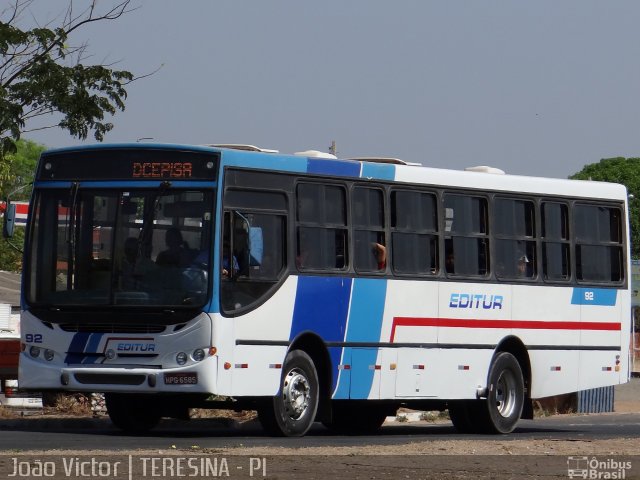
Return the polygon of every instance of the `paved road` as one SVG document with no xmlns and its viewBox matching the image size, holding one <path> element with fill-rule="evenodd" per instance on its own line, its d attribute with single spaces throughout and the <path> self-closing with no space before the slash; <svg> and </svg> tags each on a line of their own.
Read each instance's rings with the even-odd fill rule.
<svg viewBox="0 0 640 480">
<path fill-rule="evenodd" d="M 117 478 L 181 478 L 192 472 L 186 469 L 178 476 L 177 462 L 195 460 L 198 466 L 204 457 L 209 462 L 228 462 L 229 476 L 219 471 L 217 476 L 233 478 L 263 478 L 260 471 L 250 473 L 251 462 L 262 462 L 266 478 L 282 480 L 309 480 L 318 478 L 403 479 L 526 479 L 530 478 L 567 479 L 569 467 L 579 463 L 583 468 L 594 455 L 585 451 L 577 457 L 569 456 L 592 441 L 625 438 L 634 446 L 640 444 L 640 413 L 557 416 L 522 422 L 514 434 L 503 436 L 476 436 L 458 434 L 451 425 L 418 423 L 385 425 L 376 436 L 336 436 L 319 425 L 303 438 L 268 438 L 254 422 L 241 427 L 224 425 L 210 419 L 183 421 L 165 421 L 151 434 L 139 437 L 123 435 L 105 419 L 52 419 L 32 418 L 0 420 L 0 474 L 3 478 L 15 469 L 15 462 L 33 466 L 35 461 L 58 465 L 54 480 L 87 478 L 78 472 L 67 475 L 62 468 L 71 460 L 86 461 L 95 458 L 103 462 L 120 463 L 121 471 Z M 604 467 L 592 471 L 621 475 L 617 465 L 624 465 L 624 476 L 587 478 L 640 478 L 640 456 L 615 456 L 604 450 L 598 460 L 607 462 Z M 509 445 L 523 442 L 532 445 L 565 443 L 584 446 L 567 453 L 538 451 L 537 455 L 509 455 Z M 466 445 L 463 455 L 440 455 L 457 439 Z M 313 455 L 303 454 L 304 449 L 293 452 L 287 448 L 328 447 Z M 338 447 L 352 447 L 354 454 L 330 455 Z M 496 440 L 508 445 L 495 453 L 489 441 Z M 487 442 L 490 453 L 475 454 Z M 416 443 L 422 446 L 423 455 L 412 448 Z M 251 453 L 251 447 L 272 453 Z M 208 472 L 195 478 L 212 478 Z M 361 454 L 367 446 L 368 455 Z M 284 447 L 283 455 L 276 452 Z"/>
<path fill-rule="evenodd" d="M 107 419 L 40 419 L 0 420 L 0 452 L 14 451 L 62 449 L 83 450 L 109 449 L 115 451 L 138 449 L 168 448 L 174 446 L 178 449 L 189 449 L 194 445 L 211 449 L 235 447 L 323 447 L 408 444 L 413 442 L 435 440 L 496 440 L 550 439 L 557 440 L 586 440 L 620 438 L 637 438 L 640 445 L 640 413 L 577 416 L 558 416 L 520 422 L 518 429 L 510 435 L 497 437 L 492 435 L 483 436 L 458 434 L 450 424 L 438 424 L 418 423 L 385 425 L 376 435 L 362 436 L 336 436 L 320 425 L 316 426 L 304 438 L 273 438 L 265 436 L 258 424 L 251 422 L 240 427 L 223 425 L 217 420 L 201 419 L 188 421 L 166 420 L 153 432 L 144 436 L 128 436 L 115 429 Z"/>
</svg>

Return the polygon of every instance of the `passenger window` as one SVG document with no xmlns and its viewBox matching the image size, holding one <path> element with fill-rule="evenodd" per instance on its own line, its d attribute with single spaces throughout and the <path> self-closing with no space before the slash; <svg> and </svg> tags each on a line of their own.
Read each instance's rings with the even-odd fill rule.
<svg viewBox="0 0 640 480">
<path fill-rule="evenodd" d="M 394 273 L 400 274 L 435 275 L 438 270 L 438 229 L 436 196 L 431 193 L 407 190 L 393 190 L 391 194 L 391 224 L 392 246 L 392 264 Z"/>
<path fill-rule="evenodd" d="M 385 272 L 387 263 L 387 245 L 385 236 L 384 201 L 383 191 L 375 188 L 354 187 L 352 194 L 352 212 L 354 231 L 354 265 L 357 272 Z"/>
<path fill-rule="evenodd" d="M 543 202 L 541 206 L 542 232 L 542 259 L 543 273 L 545 280 L 556 281 L 566 280 L 570 279 L 571 274 L 570 265 L 570 250 L 569 233 L 568 208 L 566 204 L 554 202 Z"/>
<path fill-rule="evenodd" d="M 576 276 L 579 281 L 606 282 L 621 282 L 623 278 L 622 223 L 622 214 L 619 208 L 585 205 L 576 205 L 574 212 L 574 223 L 576 258 Z"/>
<path fill-rule="evenodd" d="M 535 207 L 533 202 L 525 200 L 501 198 L 497 197 L 493 205 L 493 215 L 494 235 L 496 239 L 495 250 L 495 273 L 497 278 L 504 279 L 530 279 L 535 278 L 537 273 L 536 268 L 537 262 L 535 232 Z"/>
<path fill-rule="evenodd" d="M 347 250 L 346 195 L 345 189 L 341 186 L 305 183 L 300 183 L 297 188 L 297 196 L 296 265 L 299 270 L 343 270 L 348 266 Z"/>
<path fill-rule="evenodd" d="M 448 275 L 485 276 L 489 273 L 489 250 L 487 200 L 483 197 L 455 194 L 444 194 L 445 229 L 445 268 Z"/>
</svg>

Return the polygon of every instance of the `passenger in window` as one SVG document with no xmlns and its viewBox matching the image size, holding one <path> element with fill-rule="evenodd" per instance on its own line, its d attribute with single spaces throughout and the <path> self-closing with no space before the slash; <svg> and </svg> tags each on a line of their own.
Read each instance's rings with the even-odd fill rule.
<svg viewBox="0 0 640 480">
<path fill-rule="evenodd" d="M 454 262 L 454 257 L 455 259 L 453 252 L 449 252 L 446 257 L 445 262 L 445 266 L 447 274 L 448 273 L 455 273 Z"/>
<path fill-rule="evenodd" d="M 518 258 L 516 272 L 517 277 L 531 277 L 530 265 L 530 261 L 526 255 L 523 255 Z"/>
<path fill-rule="evenodd" d="M 165 242 L 168 248 L 165 250 L 159 253 L 156 259 L 156 264 L 163 266 L 188 267 L 192 262 L 195 256 L 194 252 L 183 239 L 180 231 L 177 227 L 173 227 L 168 229 L 165 235 Z"/>
<path fill-rule="evenodd" d="M 380 243 L 374 242 L 371 245 L 373 254 L 376 260 L 378 270 L 385 270 L 386 266 L 387 251 L 385 246 Z"/>
<path fill-rule="evenodd" d="M 222 273 L 223 278 L 232 278 L 239 270 L 239 264 L 235 255 L 232 255 L 230 245 L 226 240 L 223 246 Z"/>
</svg>

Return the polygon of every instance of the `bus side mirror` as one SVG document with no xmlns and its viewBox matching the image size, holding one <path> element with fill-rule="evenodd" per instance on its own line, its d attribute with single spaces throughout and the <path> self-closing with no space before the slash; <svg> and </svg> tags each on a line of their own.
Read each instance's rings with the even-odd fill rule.
<svg viewBox="0 0 640 480">
<path fill-rule="evenodd" d="M 14 233 L 15 222 L 16 216 L 16 204 L 11 204 L 8 199 L 6 203 L 6 208 L 4 213 L 3 230 L 3 237 L 8 238 L 12 237 Z"/>
</svg>

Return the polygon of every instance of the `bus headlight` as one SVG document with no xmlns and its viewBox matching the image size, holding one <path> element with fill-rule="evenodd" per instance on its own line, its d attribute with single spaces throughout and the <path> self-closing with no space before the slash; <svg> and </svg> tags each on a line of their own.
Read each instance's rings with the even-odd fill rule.
<svg viewBox="0 0 640 480">
<path fill-rule="evenodd" d="M 54 358 L 54 351 L 50 349 L 45 349 L 44 352 L 44 356 L 45 360 L 50 361 L 52 361 Z"/>
<path fill-rule="evenodd" d="M 187 354 L 183 352 L 179 352 L 176 356 L 176 361 L 178 364 L 179 365 L 184 365 L 187 361 Z"/>
<path fill-rule="evenodd" d="M 192 356 L 193 360 L 197 362 L 198 362 L 202 361 L 205 357 L 205 353 L 203 349 L 197 349 L 193 352 Z"/>
<path fill-rule="evenodd" d="M 31 346 L 29 350 L 30 355 L 34 358 L 36 358 L 39 356 L 40 352 L 40 347 L 35 346 Z"/>
</svg>

